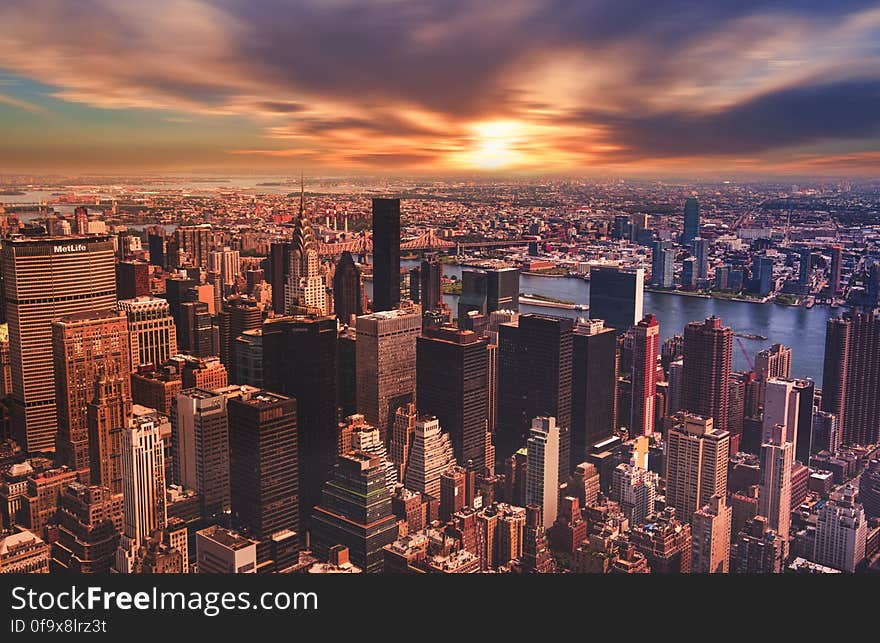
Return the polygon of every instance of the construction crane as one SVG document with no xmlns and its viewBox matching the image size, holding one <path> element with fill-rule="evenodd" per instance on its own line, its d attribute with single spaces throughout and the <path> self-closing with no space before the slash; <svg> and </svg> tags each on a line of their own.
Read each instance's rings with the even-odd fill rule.
<svg viewBox="0 0 880 643">
<path fill-rule="evenodd" d="M 735 337 L 736 341 L 737 342 L 742 353 L 751 371 L 755 370 L 753 361 L 750 357 L 742 341 L 739 337 Z"/>
</svg>

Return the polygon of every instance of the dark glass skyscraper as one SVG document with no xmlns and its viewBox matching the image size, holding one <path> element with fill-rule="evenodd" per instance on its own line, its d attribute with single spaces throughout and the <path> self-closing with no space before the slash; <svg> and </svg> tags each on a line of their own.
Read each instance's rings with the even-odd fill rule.
<svg viewBox="0 0 880 643">
<path fill-rule="evenodd" d="M 294 316 L 266 322 L 263 327 L 264 373 L 265 389 L 296 398 L 300 481 L 300 516 L 305 519 L 319 499 L 322 485 L 336 455 L 337 405 L 337 322 L 333 316 L 316 317 Z"/>
<path fill-rule="evenodd" d="M 336 266 L 333 281 L 334 311 L 337 318 L 341 323 L 349 324 L 352 315 L 359 316 L 363 314 L 362 294 L 361 271 L 356 265 L 350 252 L 344 251 Z"/>
<path fill-rule="evenodd" d="M 730 376 L 731 372 L 733 332 L 729 327 L 724 327 L 720 318 L 712 316 L 703 322 L 691 322 L 685 326 L 683 348 L 683 390 L 682 409 L 704 417 L 713 417 L 715 430 L 727 431 L 729 419 Z"/>
<path fill-rule="evenodd" d="M 577 325 L 573 335 L 572 395 L 571 462 L 573 466 L 583 461 L 591 445 L 612 436 L 614 430 L 617 380 L 616 369 L 616 335 L 613 329 L 607 328 L 599 321 L 588 321 Z"/>
<path fill-rule="evenodd" d="M 374 266 L 373 273 L 373 311 L 377 312 L 394 309 L 400 300 L 400 199 L 374 198 L 372 202 L 372 219 Z"/>
<path fill-rule="evenodd" d="M 644 270 L 640 268 L 635 270 L 624 270 L 614 267 L 596 267 L 590 271 L 590 284 L 589 311 L 591 319 L 603 319 L 606 325 L 621 333 L 639 322 L 643 317 Z"/>
<path fill-rule="evenodd" d="M 420 282 L 419 292 L 420 300 L 423 310 L 430 310 L 438 308 L 442 301 L 441 279 L 442 277 L 442 264 L 439 260 L 436 255 L 427 255 L 421 263 L 419 274 Z"/>
<path fill-rule="evenodd" d="M 472 269 L 462 271 L 462 293 L 459 300 L 458 318 L 460 326 L 469 311 L 476 311 L 487 316 L 492 312 L 500 310 L 509 310 L 518 311 L 520 274 L 517 268 L 510 267 L 506 268 Z"/>
<path fill-rule="evenodd" d="M 695 238 L 699 236 L 700 232 L 700 205 L 698 200 L 694 197 L 690 197 L 686 199 L 684 207 L 684 228 L 681 240 L 682 245 L 688 245 L 692 244 Z"/>
<path fill-rule="evenodd" d="M 481 473 L 485 467 L 495 465 L 485 462 L 485 443 L 487 427 L 488 403 L 487 395 L 488 363 L 487 339 L 480 339 L 476 333 L 457 329 L 453 327 L 425 329 L 425 335 L 417 338 L 417 397 L 419 414 L 436 416 L 444 430 L 449 433 L 454 449 L 456 461 L 464 467 L 472 461 L 472 468 Z"/>
</svg>

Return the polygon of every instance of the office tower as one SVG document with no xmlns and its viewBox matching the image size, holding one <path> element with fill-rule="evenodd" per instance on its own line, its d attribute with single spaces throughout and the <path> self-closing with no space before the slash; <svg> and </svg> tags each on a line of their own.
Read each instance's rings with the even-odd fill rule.
<svg viewBox="0 0 880 643">
<path fill-rule="evenodd" d="M 407 272 L 408 288 L 408 293 L 409 299 L 416 303 L 421 303 L 421 265 L 412 268 Z"/>
<path fill-rule="evenodd" d="M 827 321 L 822 399 L 822 410 L 836 415 L 841 443 L 866 445 L 880 442 L 880 424 L 877 420 L 880 415 L 880 358 L 880 319 L 877 312 L 853 311 Z"/>
<path fill-rule="evenodd" d="M 765 256 L 755 255 L 753 259 L 752 274 L 752 292 L 764 297 L 770 294 L 773 290 L 775 286 L 775 282 L 773 274 L 775 263 L 773 257 Z"/>
<path fill-rule="evenodd" d="M 262 268 L 257 269 L 249 268 L 245 272 L 245 290 L 247 294 L 253 296 L 258 286 L 265 281 L 265 270 Z"/>
<path fill-rule="evenodd" d="M 499 326 L 499 427 L 496 443 L 502 451 L 502 460 L 524 444 L 532 417 L 555 416 L 560 435 L 559 482 L 565 481 L 570 471 L 573 334 L 574 321 L 570 319 L 530 313 L 519 317 L 518 326 L 505 325 Z"/>
<path fill-rule="evenodd" d="M 518 311 L 520 274 L 518 268 L 510 267 L 501 268 L 469 269 L 462 270 L 462 292 L 459 300 L 458 317 L 460 326 L 469 311 L 475 311 L 484 315 L 489 315 L 497 311 Z"/>
<path fill-rule="evenodd" d="M 660 513 L 648 516 L 644 525 L 632 526 L 629 533 L 629 542 L 646 557 L 651 573 L 672 574 L 685 574 L 691 571 L 692 538 L 690 524 L 681 521 L 676 517 L 678 512 L 672 507 L 667 507 Z"/>
<path fill-rule="evenodd" d="M 662 241 L 654 241 L 652 248 L 652 265 L 651 286 L 658 288 L 670 288 L 674 287 L 674 267 L 675 251 L 667 246 L 667 243 Z"/>
<path fill-rule="evenodd" d="M 213 525 L 196 532 L 196 553 L 199 573 L 237 574 L 252 573 L 257 573 L 257 554 L 258 542 L 229 529 L 224 528 L 218 525 Z"/>
<path fill-rule="evenodd" d="M 793 381 L 773 378 L 765 382 L 764 405 L 762 428 L 762 440 L 766 440 L 772 433 L 775 426 L 780 425 L 784 427 L 784 441 L 792 443 L 792 448 L 796 450 L 796 435 L 799 417 L 799 405 L 798 392 Z"/>
<path fill-rule="evenodd" d="M 403 481 L 418 417 L 415 403 L 409 403 L 396 409 L 389 444 L 389 456 L 395 467 L 398 479 Z"/>
<path fill-rule="evenodd" d="M 148 228 L 148 238 L 149 260 L 150 265 L 155 265 L 163 268 L 167 267 L 166 256 L 166 246 L 165 229 L 160 226 L 152 226 Z"/>
<path fill-rule="evenodd" d="M 166 513 L 164 447 L 158 424 L 148 417 L 134 417 L 122 434 L 123 486 L 123 533 L 116 556 L 116 570 L 121 573 L 128 573 L 132 570 L 138 550 L 154 531 L 164 529 L 167 521 Z"/>
<path fill-rule="evenodd" d="M 379 458 L 360 451 L 355 451 L 339 457 L 324 488 L 320 504 L 316 506 L 312 517 L 311 544 L 316 555 L 326 558 L 331 547 L 340 544 L 349 548 L 352 562 L 368 573 L 381 572 L 383 567 L 383 547 L 396 539 L 398 531 L 397 520 L 392 511 L 391 494 L 385 483 L 385 471 Z"/>
<path fill-rule="evenodd" d="M 263 376 L 266 389 L 296 398 L 300 481 L 300 519 L 307 520 L 312 508 L 319 500 L 323 484 L 336 456 L 337 404 L 337 322 L 333 316 L 312 317 L 296 316 L 267 322 L 263 328 Z"/>
<path fill-rule="evenodd" d="M 684 393 L 684 366 L 683 359 L 679 359 L 670 363 L 668 379 L 667 415 L 673 414 L 682 409 Z"/>
<path fill-rule="evenodd" d="M 571 457 L 573 462 L 579 461 L 586 456 L 590 446 L 612 436 L 614 429 L 617 379 L 616 374 L 616 335 L 612 328 L 605 328 L 602 320 L 579 320 L 573 332 Z"/>
<path fill-rule="evenodd" d="M 58 539 L 52 544 L 53 570 L 64 573 L 89 573 L 104 574 L 109 573 L 114 561 L 123 525 L 123 493 L 113 493 L 103 486 L 72 483 L 62 493 L 59 505 L 59 516 Z"/>
<path fill-rule="evenodd" d="M 453 326 L 426 330 L 424 335 L 417 338 L 416 389 L 417 408 L 420 414 L 436 416 L 452 441 L 456 461 L 479 472 L 495 464 L 484 462 L 484 445 L 488 419 L 487 383 L 488 371 L 488 340 L 479 338 L 473 331 L 459 330 Z"/>
<path fill-rule="evenodd" d="M 473 269 L 463 269 L 461 274 L 462 288 L 458 308 L 458 316 L 459 326 L 463 327 L 469 312 L 475 312 L 484 315 L 488 315 L 488 275 L 485 270 Z"/>
<path fill-rule="evenodd" d="M 450 520 L 452 516 L 468 505 L 467 500 L 467 472 L 463 467 L 452 466 L 440 475 L 439 513 L 440 521 L 444 523 Z"/>
<path fill-rule="evenodd" d="M 117 295 L 119 299 L 132 299 L 143 296 L 149 296 L 150 292 L 149 275 L 149 264 L 138 261 L 120 261 L 116 266 L 117 288 Z"/>
<path fill-rule="evenodd" d="M 175 231 L 175 239 L 179 250 L 187 254 L 194 266 L 206 268 L 209 254 L 213 247 L 213 231 L 210 224 L 198 224 L 200 225 L 178 226 Z"/>
<path fill-rule="evenodd" d="M 222 249 L 211 251 L 208 255 L 208 271 L 218 274 L 222 285 L 225 286 L 234 286 L 240 273 L 240 254 L 238 250 L 234 250 L 228 247 L 223 247 Z"/>
<path fill-rule="evenodd" d="M 725 495 L 713 495 L 701 509 L 694 513 L 692 523 L 692 550 L 691 573 L 728 573 L 730 554 L 732 508 L 726 504 Z"/>
<path fill-rule="evenodd" d="M 50 548 L 48 544 L 31 531 L 17 526 L 15 529 L 8 532 L 0 532 L 0 574 L 50 574 Z"/>
<path fill-rule="evenodd" d="M 838 429 L 837 417 L 832 413 L 816 410 L 813 416 L 813 451 L 826 450 L 833 453 L 840 447 L 840 435 Z"/>
<path fill-rule="evenodd" d="M 691 245 L 696 237 L 700 235 L 700 204 L 696 197 L 688 197 L 685 202 L 684 207 L 684 227 L 681 240 L 681 244 L 685 246 Z"/>
<path fill-rule="evenodd" d="M 77 481 L 77 473 L 64 466 L 31 474 L 26 479 L 24 489 L 19 497 L 20 507 L 17 518 L 13 518 L 12 522 L 19 522 L 39 537 L 48 539 L 48 534 L 47 528 L 56 522 L 58 505 L 61 494 L 66 486 L 73 482 Z"/>
<path fill-rule="evenodd" d="M 80 235 L 87 235 L 88 231 L 89 217 L 87 208 L 83 206 L 77 206 L 74 210 L 75 234 Z"/>
<path fill-rule="evenodd" d="M 683 385 L 682 408 L 692 413 L 713 418 L 715 429 L 726 431 L 729 417 L 729 382 L 731 373 L 733 332 L 729 327 L 723 327 L 720 317 L 708 317 L 704 322 L 691 322 L 685 326 L 683 350 Z"/>
<path fill-rule="evenodd" d="M 708 240 L 698 237 L 693 240 L 696 277 L 697 283 L 705 282 L 708 278 L 708 257 L 709 247 Z"/>
<path fill-rule="evenodd" d="M 830 293 L 832 297 L 839 295 L 842 291 L 843 284 L 841 283 L 842 273 L 842 247 L 836 244 L 831 246 L 831 260 L 830 273 L 828 287 Z"/>
<path fill-rule="evenodd" d="M 269 275 L 272 288 L 272 308 L 276 314 L 283 314 L 285 309 L 285 291 L 290 269 L 290 259 L 291 241 L 272 241 L 270 248 L 270 259 L 271 269 Z"/>
<path fill-rule="evenodd" d="M 301 199 L 299 212 L 295 225 L 290 252 L 290 264 L 286 288 L 285 313 L 289 315 L 293 314 L 312 313 L 322 315 L 327 314 L 327 290 L 318 252 L 317 242 L 314 236 L 311 223 L 303 211 L 303 204 Z"/>
<path fill-rule="evenodd" d="M 169 303 L 169 312 L 174 319 L 180 335 L 183 322 L 181 314 L 181 305 L 186 302 L 199 300 L 196 291 L 197 284 L 195 280 L 178 274 L 172 274 L 165 281 L 165 285 L 166 289 L 164 297 Z M 179 341 L 181 348 L 188 348 L 185 337 L 179 337 Z"/>
<path fill-rule="evenodd" d="M 607 325 L 621 333 L 643 318 L 644 269 L 626 270 L 613 267 L 596 267 L 590 271 L 590 292 L 589 307 L 590 317 L 594 319 L 603 319 Z"/>
<path fill-rule="evenodd" d="M 616 215 L 613 220 L 611 236 L 615 240 L 624 240 L 628 241 L 632 239 L 633 233 L 633 227 L 628 216 L 626 215 Z"/>
<path fill-rule="evenodd" d="M 258 539 L 263 540 L 284 529 L 299 530 L 299 471 L 297 457 L 297 400 L 261 390 L 228 399 L 230 483 L 231 507 L 234 523 L 246 529 Z"/>
<path fill-rule="evenodd" d="M 235 341 L 237 337 L 246 331 L 260 329 L 262 325 L 262 309 L 254 299 L 240 296 L 233 296 L 226 299 L 217 315 L 220 335 L 219 356 L 221 361 L 229 373 L 235 374 L 237 370 L 237 357 L 235 353 Z"/>
<path fill-rule="evenodd" d="M 857 490 L 848 484 L 820 508 L 816 526 L 815 552 L 812 561 L 846 572 L 854 573 L 857 565 L 865 558 L 865 549 L 868 527 L 863 506 L 855 501 Z"/>
<path fill-rule="evenodd" d="M 557 514 L 559 471 L 560 431 L 555 418 L 551 417 L 537 417 L 533 419 L 527 446 L 528 451 L 525 501 L 527 505 L 539 505 L 542 510 L 544 528 L 548 528 L 555 522 Z"/>
<path fill-rule="evenodd" d="M 714 289 L 725 291 L 730 290 L 730 278 L 731 266 L 727 264 L 725 265 L 716 267 L 715 273 Z"/>
<path fill-rule="evenodd" d="M 713 495 L 725 496 L 727 491 L 729 447 L 730 436 L 727 431 L 715 427 L 712 418 L 698 416 L 686 413 L 680 413 L 668 419 L 667 448 L 664 460 L 665 469 L 667 506 L 674 507 L 681 521 L 690 523 L 693 513 L 707 504 Z"/>
<path fill-rule="evenodd" d="M 194 490 L 199 494 L 201 515 L 205 518 L 219 518 L 230 511 L 229 429 L 228 424 L 227 397 L 218 392 L 198 388 L 184 390 L 176 396 L 171 415 L 172 425 L 172 448 L 175 483 Z"/>
<path fill-rule="evenodd" d="M 771 378 L 786 379 L 791 379 L 791 368 L 792 352 L 791 348 L 785 346 L 777 343 L 769 348 L 759 351 L 756 355 L 754 367 L 755 372 L 759 380 L 765 382 Z"/>
<path fill-rule="evenodd" d="M 362 276 L 361 271 L 356 265 L 350 252 L 344 251 L 341 256 L 336 266 L 333 280 L 334 310 L 337 319 L 344 324 L 350 324 L 352 316 L 361 316 L 363 312 Z"/>
<path fill-rule="evenodd" d="M 649 314 L 633 328 L 633 353 L 631 377 L 632 387 L 632 402 L 629 427 L 631 436 L 642 435 L 651 436 L 654 432 L 657 375 L 659 352 L 659 338 L 660 328 L 659 323 L 653 314 Z"/>
<path fill-rule="evenodd" d="M 233 378 L 234 382 L 262 388 L 264 383 L 263 374 L 263 361 L 264 357 L 263 344 L 263 332 L 262 327 L 245 331 L 236 338 L 233 343 L 236 366 L 236 373 Z"/>
<path fill-rule="evenodd" d="M 413 433 L 411 446 L 403 479 L 404 485 L 409 489 L 440 499 L 440 478 L 443 472 L 455 463 L 454 453 L 448 433 L 444 432 L 436 417 L 424 417 L 418 419 Z"/>
<path fill-rule="evenodd" d="M 765 438 L 761 448 L 761 483 L 759 495 L 759 514 L 768 518 L 768 526 L 776 532 L 782 539 L 785 557 L 787 557 L 790 522 L 791 498 L 791 479 L 794 454 L 793 444 L 786 440 L 784 425 L 775 425 Z"/>
<path fill-rule="evenodd" d="M 341 440 L 348 434 L 350 441 L 350 445 L 341 451 L 340 455 L 354 451 L 360 451 L 379 458 L 386 475 L 385 480 L 389 491 L 393 492 L 399 481 L 395 465 L 389 458 L 386 444 L 382 440 L 378 429 L 366 423 L 362 415 L 356 414 L 345 419 L 350 423 L 350 430 L 343 430 L 340 435 Z"/>
<path fill-rule="evenodd" d="M 683 288 L 692 289 L 697 286 L 697 279 L 698 271 L 696 259 L 693 257 L 688 257 L 683 260 L 682 265 L 680 284 Z"/>
<path fill-rule="evenodd" d="M 394 309 L 400 300 L 400 199 L 382 198 L 373 198 L 372 203 L 372 224 L 374 257 L 373 312 L 388 311 Z"/>
<path fill-rule="evenodd" d="M 94 397 L 96 378 L 121 378 L 123 389 L 122 394 L 130 407 L 129 375 L 130 343 L 127 322 L 124 313 L 114 310 L 100 310 L 64 316 L 51 325 L 58 425 L 56 460 L 76 470 L 87 479 L 90 465 L 89 434 L 87 419 L 87 407 Z"/>
<path fill-rule="evenodd" d="M 436 254 L 427 254 L 421 263 L 420 268 L 420 285 L 419 289 L 420 297 L 420 301 L 423 310 L 430 310 L 438 308 L 442 303 L 442 297 L 441 282 L 443 273 L 442 264 Z"/>
<path fill-rule="evenodd" d="M 127 317 L 130 336 L 130 364 L 133 371 L 139 366 L 150 364 L 156 367 L 164 363 L 177 353 L 177 334 L 174 320 L 170 313 L 169 303 L 166 299 L 145 296 L 118 301 L 118 307 Z"/>
<path fill-rule="evenodd" d="M 490 342 L 487 346 L 487 428 L 490 434 L 494 435 L 497 426 L 498 406 L 498 344 Z"/>
<path fill-rule="evenodd" d="M 655 500 L 660 488 L 660 477 L 657 473 L 649 471 L 631 463 L 620 463 L 614 470 L 613 477 L 611 499 L 617 502 L 631 525 L 643 524 L 647 516 L 655 512 Z"/>
<path fill-rule="evenodd" d="M 798 408 L 794 442 L 795 446 L 795 459 L 808 466 L 812 449 L 813 417 L 815 402 L 815 383 L 810 379 L 801 379 L 794 382 L 794 390 L 797 397 Z"/>
<path fill-rule="evenodd" d="M 180 305 L 180 311 L 181 322 L 179 329 L 178 339 L 182 349 L 197 357 L 206 357 L 219 354 L 219 329 L 213 323 L 212 316 L 205 302 L 197 301 L 195 302 L 185 302 Z"/>
<path fill-rule="evenodd" d="M 736 573 L 753 574 L 758 573 L 781 573 L 786 554 L 783 540 L 769 525 L 766 517 L 759 515 L 747 521 L 745 526 L 736 536 L 731 546 L 730 563 L 730 573 Z"/>
<path fill-rule="evenodd" d="M 555 573 L 556 567 L 547 545 L 542 509 L 540 505 L 531 504 L 526 506 L 526 522 L 523 531 L 523 547 L 521 567 L 525 573 Z"/>
<path fill-rule="evenodd" d="M 415 400 L 416 390 L 416 339 L 421 331 L 421 317 L 416 308 L 406 308 L 379 312 L 357 318 L 356 365 L 357 378 L 356 383 L 357 408 L 371 425 L 378 427 L 385 442 L 397 408 Z"/>
<path fill-rule="evenodd" d="M 2 263 L 6 318 L 9 325 L 10 356 L 12 371 L 12 436 L 25 452 L 54 451 L 58 422 L 54 366 L 52 355 L 52 321 L 60 317 L 86 311 L 113 310 L 116 306 L 116 300 L 113 241 L 107 235 L 93 235 L 86 237 L 45 238 L 34 237 L 17 237 L 3 240 Z"/>
<path fill-rule="evenodd" d="M 106 487 L 113 493 L 122 493 L 122 462 L 121 443 L 122 433 L 127 425 L 131 414 L 132 404 L 130 393 L 130 377 L 128 373 L 100 374 L 93 383 L 93 399 L 87 404 L 86 417 L 91 482 Z"/>
<path fill-rule="evenodd" d="M 863 506 L 865 515 L 869 518 L 880 518 L 880 459 L 872 459 L 868 465 L 865 471 L 861 474 L 859 484 L 859 500 Z"/>
</svg>

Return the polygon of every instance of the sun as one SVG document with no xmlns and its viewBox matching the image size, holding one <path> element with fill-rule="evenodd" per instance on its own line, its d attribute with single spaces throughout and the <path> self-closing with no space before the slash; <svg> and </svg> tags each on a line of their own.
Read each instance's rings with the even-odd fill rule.
<svg viewBox="0 0 880 643">
<path fill-rule="evenodd" d="M 521 125 L 513 121 L 489 121 L 475 124 L 472 129 L 472 148 L 467 154 L 468 165 L 483 169 L 498 169 L 505 168 L 520 164 L 522 160 L 522 152 L 518 149 L 522 141 L 523 129 Z"/>
</svg>

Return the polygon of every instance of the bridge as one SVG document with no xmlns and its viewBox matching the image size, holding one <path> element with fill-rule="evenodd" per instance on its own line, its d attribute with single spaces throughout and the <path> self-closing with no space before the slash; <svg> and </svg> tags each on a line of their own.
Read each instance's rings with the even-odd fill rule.
<svg viewBox="0 0 880 643">
<path fill-rule="evenodd" d="M 472 241 L 468 242 L 458 242 L 437 236 L 433 230 L 429 230 L 415 237 L 401 242 L 400 250 L 454 250 L 456 255 L 467 249 L 527 246 L 531 241 L 521 239 Z M 370 233 L 365 233 L 364 235 L 352 240 L 333 243 L 319 243 L 319 252 L 320 256 L 337 256 L 347 251 L 354 255 L 364 255 L 373 252 L 373 241 Z"/>
</svg>

